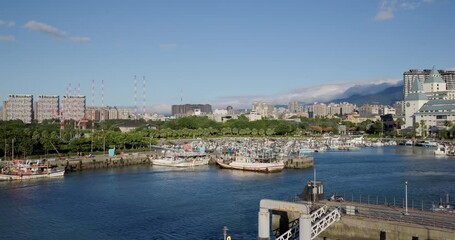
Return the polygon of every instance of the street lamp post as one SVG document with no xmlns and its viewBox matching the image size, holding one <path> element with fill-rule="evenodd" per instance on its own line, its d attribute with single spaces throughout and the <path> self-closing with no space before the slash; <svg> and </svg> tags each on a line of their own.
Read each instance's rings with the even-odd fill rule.
<svg viewBox="0 0 455 240">
<path fill-rule="evenodd" d="M 407 188 L 407 183 L 409 182 L 405 181 L 405 215 L 408 215 L 408 203 Z"/>
</svg>

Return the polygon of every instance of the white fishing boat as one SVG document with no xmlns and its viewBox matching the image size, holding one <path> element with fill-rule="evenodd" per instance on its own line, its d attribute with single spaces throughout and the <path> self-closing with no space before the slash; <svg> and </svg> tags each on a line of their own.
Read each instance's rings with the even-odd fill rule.
<svg viewBox="0 0 455 240">
<path fill-rule="evenodd" d="M 255 159 L 250 157 L 240 156 L 236 156 L 232 161 L 219 158 L 216 160 L 217 164 L 224 168 L 230 169 L 250 171 L 265 172 L 278 172 L 283 170 L 285 166 L 283 161 L 273 160 L 265 160 Z"/>
<path fill-rule="evenodd" d="M 205 165 L 208 165 L 210 158 L 208 155 L 194 152 L 180 152 L 168 151 L 162 156 L 157 158 L 151 159 L 153 165 L 159 166 L 178 167 L 193 167 Z"/>
<path fill-rule="evenodd" d="M 0 174 L 0 181 L 24 180 L 42 178 L 47 178 L 60 177 L 64 176 L 65 171 L 57 169 L 55 166 L 50 166 L 48 161 L 46 165 L 40 160 L 28 160 L 24 161 L 18 160 L 14 160 L 8 162 L 6 166 L 1 169 Z"/>
</svg>

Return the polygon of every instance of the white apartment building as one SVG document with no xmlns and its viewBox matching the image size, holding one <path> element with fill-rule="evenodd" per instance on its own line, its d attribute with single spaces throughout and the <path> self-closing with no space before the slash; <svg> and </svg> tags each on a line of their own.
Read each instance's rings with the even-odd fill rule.
<svg viewBox="0 0 455 240">
<path fill-rule="evenodd" d="M 455 71 L 436 70 L 435 68 L 431 69 L 423 69 L 425 70 L 411 69 L 403 73 L 403 78 L 404 88 L 403 90 L 405 98 L 411 90 L 412 86 L 413 85 L 415 80 L 419 81 L 422 86 L 424 83 L 430 76 L 431 74 L 435 75 L 433 74 L 437 73 L 443 82 L 447 84 L 447 89 L 443 89 L 446 90 L 455 90 Z"/>
<path fill-rule="evenodd" d="M 343 102 L 339 104 L 341 109 L 341 114 L 344 115 L 353 113 L 357 108 L 358 107 L 354 104 L 346 102 Z"/>
<path fill-rule="evenodd" d="M 313 111 L 313 117 L 325 117 L 329 114 L 328 113 L 327 105 L 323 103 L 314 103 L 312 107 Z"/>
<path fill-rule="evenodd" d="M 415 123 L 419 123 L 419 127 L 422 131 L 417 132 L 427 132 L 431 126 L 444 127 L 447 121 L 451 122 L 455 121 L 455 90 L 447 90 L 448 84 L 442 77 L 440 71 L 439 73 L 434 66 L 427 78 L 422 84 L 417 77 L 412 84 L 409 93 L 405 98 L 405 127 L 413 127 Z"/>
<path fill-rule="evenodd" d="M 339 104 L 331 103 L 327 106 L 327 112 L 328 116 L 332 116 L 332 117 L 336 115 L 336 114 L 340 115 L 341 113 L 341 108 Z"/>
<path fill-rule="evenodd" d="M 60 115 L 59 110 L 60 112 L 60 100 L 59 96 L 40 95 L 42 96 L 39 96 L 37 102 L 35 103 L 34 114 L 35 119 L 40 123 L 45 120 L 55 119 L 59 119 Z"/>
<path fill-rule="evenodd" d="M 17 94 L 11 94 L 6 101 L 3 102 L 3 121 L 16 120 L 20 120 L 26 123 L 31 123 L 33 119 L 33 95 Z"/>
<path fill-rule="evenodd" d="M 274 108 L 272 104 L 273 103 L 265 102 L 253 102 L 252 108 L 252 112 L 258 113 L 261 117 L 263 117 L 268 118 L 273 117 L 274 112 Z"/>
<path fill-rule="evenodd" d="M 298 101 L 291 101 L 293 102 L 289 102 L 288 107 L 289 114 L 290 113 L 299 113 L 303 111 L 301 110 L 303 110 L 301 105 L 300 105 Z"/>
<path fill-rule="evenodd" d="M 74 120 L 78 121 L 84 118 L 85 117 L 86 105 L 86 97 L 84 96 L 79 95 L 77 96 L 64 96 L 62 100 L 62 107 L 63 119 L 66 120 Z"/>
</svg>

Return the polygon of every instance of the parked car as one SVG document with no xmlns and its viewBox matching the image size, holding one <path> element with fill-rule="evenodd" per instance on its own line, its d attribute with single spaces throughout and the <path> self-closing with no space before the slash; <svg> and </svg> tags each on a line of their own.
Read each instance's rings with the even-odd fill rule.
<svg viewBox="0 0 455 240">
<path fill-rule="evenodd" d="M 339 195 L 331 195 L 329 199 L 327 200 L 332 201 L 342 202 L 344 201 L 344 197 Z"/>
</svg>

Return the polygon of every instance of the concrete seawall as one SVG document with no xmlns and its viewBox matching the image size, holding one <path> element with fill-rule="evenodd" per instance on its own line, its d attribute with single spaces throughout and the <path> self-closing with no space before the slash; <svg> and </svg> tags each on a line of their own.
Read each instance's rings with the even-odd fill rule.
<svg viewBox="0 0 455 240">
<path fill-rule="evenodd" d="M 162 155 L 158 152 L 148 152 L 146 153 L 138 153 L 121 156 L 116 156 L 112 157 L 106 156 L 97 156 L 93 158 L 79 157 L 73 157 L 65 159 L 58 159 L 54 161 L 49 161 L 50 165 L 56 166 L 60 169 L 64 169 L 68 172 L 76 171 L 80 171 L 88 169 L 113 168 L 118 167 L 123 167 L 137 165 L 152 165 L 151 157 L 153 158 Z M 285 162 L 285 168 L 300 169 L 309 168 L 313 166 L 313 156 L 302 156 L 298 158 L 296 157 L 287 157 L 282 160 Z M 215 158 L 216 160 L 216 155 L 212 154 L 208 154 L 211 158 L 208 165 L 216 165 Z M 6 162 L 0 163 L 0 167 L 6 166 Z"/>
<path fill-rule="evenodd" d="M 384 238 L 382 239 L 407 240 L 415 239 L 424 240 L 430 239 L 447 240 L 455 240 L 455 231 L 450 229 L 446 229 L 429 226 L 425 226 L 414 224 L 405 223 L 367 218 L 351 216 L 343 216 L 341 221 L 335 223 L 322 233 L 317 239 L 321 240 L 326 239 L 338 239 L 342 240 L 346 239 L 371 240 L 381 239 L 381 233 Z"/>
<path fill-rule="evenodd" d="M 55 163 L 59 168 L 63 168 L 67 171 L 80 171 L 88 169 L 109 168 L 121 167 L 137 165 L 150 165 L 151 161 L 149 157 L 151 154 L 144 154 L 140 153 L 138 154 L 129 155 L 123 156 L 116 156 L 112 157 L 104 156 L 98 156 L 95 158 L 76 158 L 61 160 L 56 160 Z"/>
<path fill-rule="evenodd" d="M 314 158 L 311 156 L 303 156 L 299 157 L 291 157 L 293 158 L 288 157 L 285 161 L 285 168 L 298 169 L 310 168 L 313 167 L 314 163 Z"/>
</svg>

